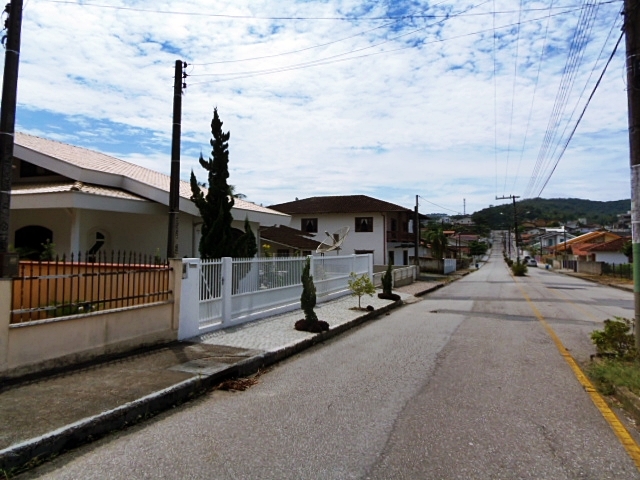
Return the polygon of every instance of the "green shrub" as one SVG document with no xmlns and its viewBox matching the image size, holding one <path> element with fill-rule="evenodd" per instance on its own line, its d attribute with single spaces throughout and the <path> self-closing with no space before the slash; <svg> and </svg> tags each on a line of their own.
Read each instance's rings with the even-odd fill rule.
<svg viewBox="0 0 640 480">
<path fill-rule="evenodd" d="M 382 285 L 383 294 L 388 295 L 392 295 L 392 276 L 393 276 L 392 272 L 393 268 L 390 262 L 385 273 L 382 277 L 381 281 Z"/>
<path fill-rule="evenodd" d="M 310 275 L 310 258 L 307 257 L 301 278 L 303 289 L 301 296 L 301 306 L 305 314 L 305 320 L 313 322 L 318 321 L 318 318 L 314 311 L 314 308 L 316 304 L 316 289 L 313 280 L 313 276 Z"/>
<path fill-rule="evenodd" d="M 633 324 L 632 320 L 620 317 L 614 317 L 614 320 L 608 319 L 604 321 L 604 330 L 596 330 L 591 333 L 591 338 L 599 355 L 613 356 L 620 359 L 628 360 L 637 358 L 637 351 L 635 347 L 635 338 L 633 333 L 629 333 Z"/>
<path fill-rule="evenodd" d="M 525 264 L 521 263 L 519 260 L 515 263 L 511 262 L 510 266 L 513 274 L 515 276 L 525 276 L 527 272 L 527 268 Z"/>
</svg>

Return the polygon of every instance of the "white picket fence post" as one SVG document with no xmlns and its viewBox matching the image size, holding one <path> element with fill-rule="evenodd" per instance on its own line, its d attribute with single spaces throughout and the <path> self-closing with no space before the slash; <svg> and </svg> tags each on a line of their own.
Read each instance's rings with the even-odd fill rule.
<svg viewBox="0 0 640 480">
<path fill-rule="evenodd" d="M 180 295 L 180 304 L 178 334 L 180 340 L 193 337 L 199 335 L 200 305 L 200 288 L 201 260 L 198 258 L 185 258 L 182 263 L 182 279 Z"/>
<path fill-rule="evenodd" d="M 227 324 L 231 321 L 232 315 L 233 270 L 233 262 L 231 257 L 223 257 L 222 260 L 222 321 L 223 325 Z"/>
</svg>

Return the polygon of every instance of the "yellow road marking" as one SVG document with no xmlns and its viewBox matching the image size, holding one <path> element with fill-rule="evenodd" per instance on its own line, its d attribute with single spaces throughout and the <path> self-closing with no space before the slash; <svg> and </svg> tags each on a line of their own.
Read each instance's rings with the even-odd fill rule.
<svg viewBox="0 0 640 480">
<path fill-rule="evenodd" d="M 555 344 L 561 355 L 569 365 L 578 380 L 588 394 L 595 405 L 609 424 L 625 449 L 634 462 L 637 468 L 640 470 L 640 448 L 628 431 L 615 415 L 606 402 L 580 368 L 575 360 L 564 346 L 555 332 L 548 324 L 543 316 L 529 297 L 519 282 L 515 282 L 537 318 L 541 323 Z"/>
</svg>

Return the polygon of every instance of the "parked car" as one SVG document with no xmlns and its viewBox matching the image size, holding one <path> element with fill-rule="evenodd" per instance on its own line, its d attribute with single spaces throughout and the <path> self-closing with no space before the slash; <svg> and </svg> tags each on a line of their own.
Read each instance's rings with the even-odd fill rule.
<svg viewBox="0 0 640 480">
<path fill-rule="evenodd" d="M 535 259 L 531 258 L 530 257 L 527 261 L 526 259 L 526 265 L 530 267 L 537 267 L 537 263 Z"/>
</svg>

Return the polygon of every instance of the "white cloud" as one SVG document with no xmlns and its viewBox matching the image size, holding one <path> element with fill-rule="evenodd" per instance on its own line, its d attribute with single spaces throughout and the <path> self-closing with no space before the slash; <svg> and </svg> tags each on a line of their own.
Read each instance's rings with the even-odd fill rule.
<svg viewBox="0 0 640 480">
<path fill-rule="evenodd" d="M 192 168 L 202 176 L 197 160 L 200 150 L 208 157 L 212 110 L 217 105 L 226 130 L 230 130 L 231 183 L 256 203 L 272 204 L 313 195 L 372 193 L 385 200 L 411 206 L 415 194 L 460 212 L 465 198 L 468 213 L 496 203 L 495 195 L 523 195 L 533 172 L 554 105 L 579 13 L 571 1 L 555 2 L 553 13 L 575 11 L 547 18 L 549 1 L 524 2 L 527 10 L 519 14 L 516 0 L 495 1 L 499 15 L 489 15 L 494 2 L 377 2 L 334 0 L 290 3 L 246 0 L 189 1 L 111 0 L 99 3 L 131 9 L 116 9 L 29 0 L 23 16 L 18 119 L 23 130 L 101 150 L 161 171 L 168 172 L 174 61 L 181 58 L 189 63 L 186 91 L 183 101 L 182 171 L 185 179 Z M 622 47 L 542 196 L 559 196 L 613 200 L 629 195 L 628 144 Z M 619 20 L 617 4 L 600 5 L 561 123 L 561 133 L 614 22 Z M 270 20 L 266 17 L 302 17 L 383 16 L 388 13 L 450 15 L 447 21 L 443 17 L 397 20 Z M 267 75 L 246 76 L 242 72 L 264 71 L 317 61 L 329 64 Z M 587 88 L 588 96 L 619 32 L 615 28 Z M 62 120 L 39 122 L 37 111 Z M 195 15 L 153 13 L 162 11 L 199 13 Z M 543 44 L 547 50 L 537 75 Z M 214 17 L 223 14 L 254 18 Z M 584 104 L 583 96 L 574 120 Z"/>
</svg>

